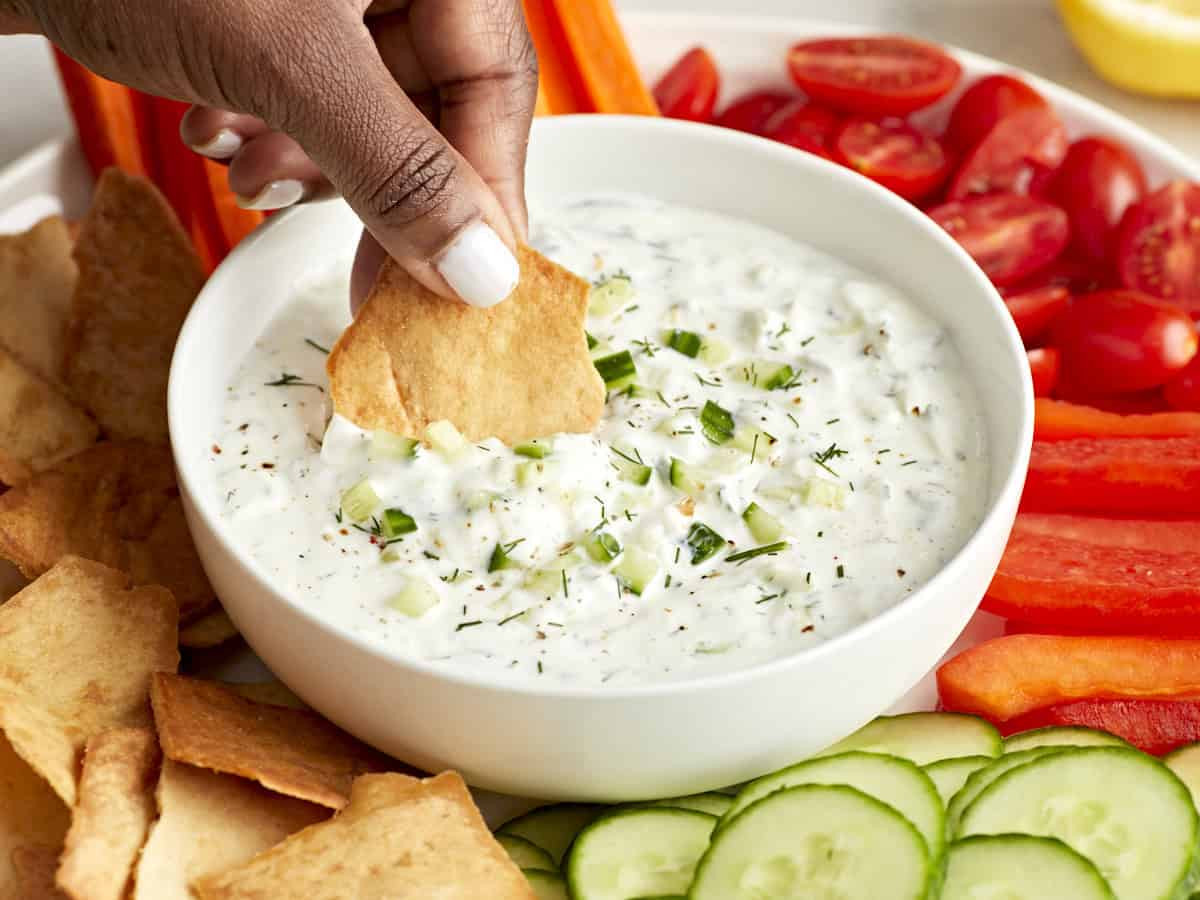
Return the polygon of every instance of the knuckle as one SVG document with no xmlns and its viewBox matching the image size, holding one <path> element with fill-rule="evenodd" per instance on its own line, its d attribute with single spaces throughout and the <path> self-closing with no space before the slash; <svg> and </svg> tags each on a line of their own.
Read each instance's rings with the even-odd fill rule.
<svg viewBox="0 0 1200 900">
<path fill-rule="evenodd" d="M 385 228 L 401 228 L 435 216 L 450 203 L 457 171 L 456 161 L 448 147 L 435 136 L 414 133 L 398 144 L 391 163 L 384 171 L 383 177 L 366 183 L 360 194 L 366 213 Z"/>
</svg>

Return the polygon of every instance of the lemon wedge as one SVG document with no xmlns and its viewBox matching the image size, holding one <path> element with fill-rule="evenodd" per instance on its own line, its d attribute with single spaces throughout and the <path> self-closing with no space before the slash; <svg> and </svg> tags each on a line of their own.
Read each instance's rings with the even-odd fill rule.
<svg viewBox="0 0 1200 900">
<path fill-rule="evenodd" d="M 1076 45 L 1097 72 L 1111 83 L 1134 92 L 1166 97 L 1200 97 L 1200 0 L 1058 0 L 1060 13 Z"/>
</svg>

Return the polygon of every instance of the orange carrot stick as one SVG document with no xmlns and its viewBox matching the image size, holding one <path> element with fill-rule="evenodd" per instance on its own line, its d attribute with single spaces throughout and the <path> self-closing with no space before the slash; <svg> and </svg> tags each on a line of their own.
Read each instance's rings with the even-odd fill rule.
<svg viewBox="0 0 1200 900">
<path fill-rule="evenodd" d="M 601 113 L 658 115 L 659 111 L 652 95 L 642 80 L 609 0 L 542 0 L 546 5 L 556 11 L 566 42 L 595 111 Z"/>
<path fill-rule="evenodd" d="M 243 209 L 237 204 L 236 195 L 228 188 L 226 168 L 210 160 L 202 160 L 209 197 L 212 204 L 217 223 L 223 237 L 224 247 L 222 258 L 265 219 L 262 212 Z"/>
<path fill-rule="evenodd" d="M 589 97 L 574 56 L 567 42 L 557 10 L 551 0 L 523 0 L 526 21 L 537 51 L 539 66 L 539 81 L 538 104 L 535 111 L 537 115 L 558 115 L 596 111 Z"/>
<path fill-rule="evenodd" d="M 147 165 L 139 139 L 134 99 L 128 89 L 96 74 L 55 48 L 55 60 L 68 104 L 73 116 L 83 152 L 95 177 L 106 168 L 115 165 L 132 174 L 147 175 Z"/>
</svg>

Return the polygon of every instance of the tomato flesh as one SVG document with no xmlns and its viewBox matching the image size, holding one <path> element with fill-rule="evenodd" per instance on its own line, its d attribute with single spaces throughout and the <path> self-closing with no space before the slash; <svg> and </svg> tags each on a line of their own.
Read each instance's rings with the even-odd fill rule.
<svg viewBox="0 0 1200 900">
<path fill-rule="evenodd" d="M 654 87 L 653 94 L 660 111 L 666 117 L 705 122 L 711 121 L 719 89 L 719 74 L 713 57 L 703 47 L 696 47 L 685 53 L 660 79 Z"/>
<path fill-rule="evenodd" d="M 812 40 L 794 45 L 788 53 L 788 67 L 794 82 L 811 98 L 841 111 L 870 116 L 902 116 L 933 103 L 951 90 L 961 77 L 961 66 L 937 46 L 902 37 L 882 36 Z"/>
<path fill-rule="evenodd" d="M 1070 298 L 1070 294 L 1064 287 L 1047 287 L 1024 293 L 1011 295 L 1005 298 L 1006 305 L 1026 346 L 1030 346 L 1042 336 L 1053 322 L 1057 315 L 1065 309 Z"/>
<path fill-rule="evenodd" d="M 1159 297 L 1181 303 L 1194 315 L 1200 315 L 1200 185 L 1184 181 L 1175 181 L 1150 194 L 1127 210 L 1121 222 L 1117 246 L 1119 272 L 1125 285 Z"/>
<path fill-rule="evenodd" d="M 1048 266 L 1018 283 L 1005 288 L 1003 292 L 1007 297 L 1049 287 L 1063 287 L 1073 294 L 1089 293 L 1122 285 L 1111 274 L 1111 266 L 1098 266 L 1080 258 L 1071 252 L 1069 246 L 1067 251 Z"/>
<path fill-rule="evenodd" d="M 999 120 L 996 124 L 965 158 L 949 187 L 948 198 L 952 200 L 979 194 L 1008 193 L 1032 193 L 1035 186 L 1045 181 L 1064 159 L 1069 146 L 1065 126 L 1056 114 L 1048 108 L 1030 107 L 1009 114 Z"/>
<path fill-rule="evenodd" d="M 1165 385 L 1163 394 L 1167 403 L 1172 409 L 1191 412 L 1200 412 L 1200 354 Z"/>
<path fill-rule="evenodd" d="M 975 82 L 962 94 L 952 111 L 945 138 L 948 145 L 963 153 L 976 146 L 1002 118 L 1017 111 L 1029 108 L 1048 108 L 1048 103 L 1037 91 L 1019 79 L 1008 75 L 998 74 L 984 77 Z"/>
<path fill-rule="evenodd" d="M 1032 378 L 1035 397 L 1047 397 L 1052 394 L 1057 384 L 1059 376 L 1060 361 L 1059 352 L 1053 348 L 1041 348 L 1027 351 L 1027 356 Z"/>
<path fill-rule="evenodd" d="M 1050 186 L 1050 197 L 1067 212 L 1072 228 L 1072 245 L 1081 257 L 1098 266 L 1107 266 L 1115 256 L 1117 229 L 1126 210 L 1146 193 L 1146 179 L 1140 163 L 1124 146 L 1115 140 L 1090 136 L 1071 145 Z"/>
<path fill-rule="evenodd" d="M 949 171 L 949 160 L 941 144 L 935 139 L 898 120 L 875 121 L 868 119 L 855 118 L 846 122 L 837 133 L 833 143 L 836 159 L 908 200 L 918 200 L 928 195 L 942 183 Z"/>
<path fill-rule="evenodd" d="M 839 116 L 829 110 L 801 98 L 791 100 L 768 118 L 762 129 L 762 136 L 831 159 L 830 146 L 833 136 L 840 124 Z"/>
<path fill-rule="evenodd" d="M 1056 206 L 1034 198 L 1017 194 L 998 194 L 948 202 L 933 208 L 927 214 L 964 247 L 996 285 L 1003 286 L 1015 283 L 1048 265 L 1062 252 L 1069 239 L 1069 227 L 1066 214 Z"/>
<path fill-rule="evenodd" d="M 753 134 L 762 135 L 764 127 L 773 114 L 793 99 L 793 95 L 781 92 L 767 91 L 758 91 L 740 97 L 725 108 L 714 120 L 714 124 L 724 127 Z"/>
<path fill-rule="evenodd" d="M 1062 375 L 1064 382 L 1114 393 L 1139 391 L 1163 385 L 1193 360 L 1198 344 L 1195 326 L 1188 315 L 1179 307 L 1137 291 L 1121 290 L 1095 293 L 1072 298 L 1053 324 L 1053 343 L 1062 353 Z"/>
</svg>

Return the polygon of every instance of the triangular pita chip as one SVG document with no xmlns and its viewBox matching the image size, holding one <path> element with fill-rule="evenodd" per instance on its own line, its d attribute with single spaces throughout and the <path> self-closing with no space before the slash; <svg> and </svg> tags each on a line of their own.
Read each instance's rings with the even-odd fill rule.
<svg viewBox="0 0 1200 900">
<path fill-rule="evenodd" d="M 58 860 L 58 848 L 46 845 L 25 845 L 15 849 L 12 854 L 12 862 L 19 888 L 19 896 L 24 900 L 72 900 L 59 889 L 55 881 L 55 872 Z"/>
<path fill-rule="evenodd" d="M 73 900 L 122 900 L 131 881 L 133 868 L 156 814 L 154 795 L 161 757 L 155 732 L 147 727 L 106 731 L 91 738 L 87 744 L 77 796 L 57 873 L 57 885 Z"/>
<path fill-rule="evenodd" d="M 127 575 L 97 563 L 73 557 L 66 557 L 0 608 L 0 727 L 16 750 L 54 789 L 67 805 L 75 804 L 80 756 L 89 737 L 114 727 L 147 727 L 152 719 L 147 698 L 152 672 L 174 671 L 178 664 L 176 604 L 168 591 L 156 586 L 129 588 Z"/>
<path fill-rule="evenodd" d="M 59 217 L 49 217 L 21 235 L 0 235 L 0 344 L 12 352 L 28 367 L 50 381 L 65 384 L 65 354 L 67 323 L 77 272 L 72 255 L 73 239 L 66 223 Z"/>
<path fill-rule="evenodd" d="M 284 684 L 278 681 L 269 681 L 256 683 L 225 683 L 226 687 L 243 697 L 258 703 L 304 710 L 310 708 Z"/>
<path fill-rule="evenodd" d="M 69 815 L 67 808 L 46 782 L 33 771 L 15 752 L 6 738 L 0 733 L 0 900 L 24 900 L 22 887 L 18 883 L 17 864 L 21 866 L 23 878 L 29 876 L 30 863 L 38 862 L 29 854 L 41 855 L 41 848 L 51 848 L 56 857 L 68 827 Z M 22 857 L 19 861 L 14 859 L 14 855 Z"/>
<path fill-rule="evenodd" d="M 179 638 L 181 647 L 192 649 L 210 649 L 238 637 L 239 633 L 226 612 L 218 608 L 195 620 L 181 629 Z"/>
<path fill-rule="evenodd" d="M 307 828 L 240 867 L 198 880 L 194 886 L 201 900 L 311 900 L 346 897 L 384 897 L 395 900 L 536 900 L 528 881 L 490 833 L 459 775 L 448 772 L 422 781 L 398 774 L 365 775 L 355 780 L 349 805 L 331 820 Z"/>
<path fill-rule="evenodd" d="M 94 443 L 98 436 L 98 428 L 93 420 L 50 383 L 29 369 L 7 350 L 0 346 L 0 482 L 14 486 L 25 481 L 36 471 L 44 470 Z"/>
<path fill-rule="evenodd" d="M 509 444 L 562 432 L 590 432 L 603 411 L 605 387 L 588 354 L 584 330 L 588 296 L 588 283 L 530 249 L 521 248 L 521 282 L 508 299 L 487 310 L 440 298 L 417 283 L 393 262 L 385 262 L 371 295 L 335 346 L 328 363 L 334 409 L 362 428 L 421 438 L 429 423 L 447 419 L 472 442 L 494 436 Z"/>
<path fill-rule="evenodd" d="M 166 393 L 169 366 L 179 329 L 204 281 L 202 266 L 171 208 L 150 181 L 109 168 L 101 177 L 74 251 L 80 274 L 73 300 L 68 335 L 67 376 L 73 395 L 89 410 L 110 437 L 167 442 Z"/>
<path fill-rule="evenodd" d="M 336 809 L 346 804 L 352 780 L 360 773 L 395 768 L 396 764 L 337 728 L 316 713 L 250 701 L 218 683 L 158 673 L 153 679 L 151 693 L 154 715 L 164 756 L 173 760 L 254 780 L 268 789 Z"/>
<path fill-rule="evenodd" d="M 225 871 L 242 864 L 296 832 L 330 816 L 326 808 L 268 791 L 250 781 L 165 760 L 157 788 L 157 803 L 160 814 L 138 861 L 132 900 L 196 900 L 188 886 L 196 878 Z"/>
</svg>

